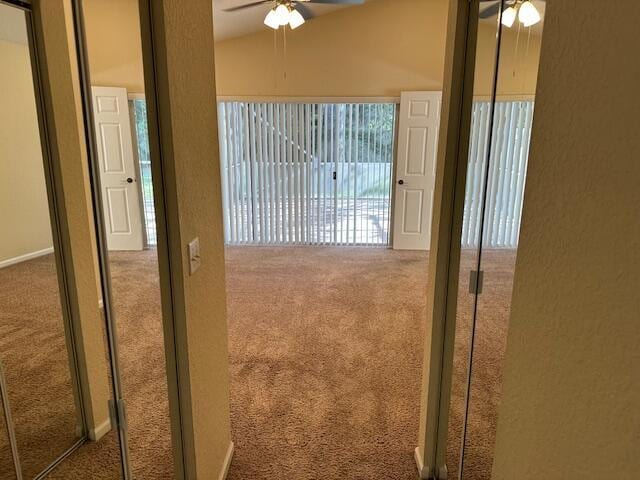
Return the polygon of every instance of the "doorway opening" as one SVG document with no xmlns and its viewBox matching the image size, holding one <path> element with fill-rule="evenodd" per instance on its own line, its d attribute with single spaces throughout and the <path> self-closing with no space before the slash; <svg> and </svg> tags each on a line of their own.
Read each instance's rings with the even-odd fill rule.
<svg viewBox="0 0 640 480">
<path fill-rule="evenodd" d="M 416 474 L 412 453 L 418 432 L 421 359 L 425 327 L 427 272 L 448 1 L 375 0 L 338 6 L 298 2 L 311 11 L 313 18 L 300 28 L 272 30 L 261 23 L 273 5 L 261 5 L 235 10 L 248 2 L 214 2 L 216 79 L 223 204 L 231 382 L 231 422 L 236 451 L 227 478 L 413 478 Z M 229 26 L 252 23 L 247 32 Z M 269 464 L 256 464 L 255 458 L 270 458 Z M 430 45 L 428 54 L 419 45 Z"/>
</svg>

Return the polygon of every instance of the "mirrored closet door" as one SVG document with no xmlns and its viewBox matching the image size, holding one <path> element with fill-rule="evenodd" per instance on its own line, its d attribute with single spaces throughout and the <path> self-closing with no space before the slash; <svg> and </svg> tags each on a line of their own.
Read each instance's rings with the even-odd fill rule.
<svg viewBox="0 0 640 480">
<path fill-rule="evenodd" d="M 546 2 L 542 0 L 503 0 L 494 2 L 474 0 L 471 4 L 471 27 L 469 31 L 469 43 L 475 44 L 475 63 L 466 182 L 460 251 L 459 283 L 451 398 L 449 412 L 447 451 L 448 478 L 462 480 L 490 480 L 501 396 L 503 363 L 506 350 L 513 283 L 528 162 L 540 49 Z"/>
<path fill-rule="evenodd" d="M 461 444 L 466 434 L 466 416 L 469 362 L 472 355 L 475 308 L 477 303 L 478 265 L 481 254 L 481 246 L 479 239 L 487 169 L 486 155 L 491 143 L 490 127 L 492 115 L 491 95 L 495 87 L 495 67 L 498 48 L 498 35 L 497 8 L 484 13 L 485 18 L 480 21 L 475 32 L 475 65 L 471 119 L 471 127 L 468 139 L 468 157 L 462 231 L 460 243 L 460 264 L 458 272 L 458 288 L 455 327 L 454 360 L 451 379 L 451 389 L 447 430 L 446 463 L 448 478 L 460 479 Z M 486 2 L 475 2 L 471 4 L 472 16 L 476 18 L 480 12 L 485 10 Z M 474 38 L 474 33 L 470 29 L 469 35 Z"/>
<path fill-rule="evenodd" d="M 26 11 L 7 4 L 0 4 L 0 123 L 0 214 L 2 225 L 0 240 L 0 358 L 4 375 L 3 390 L 5 412 L 10 411 L 10 423 L 3 417 L 3 432 L 10 431 L 12 435 L 3 436 L 0 464 L 0 478 L 14 478 L 13 458 L 4 458 L 17 451 L 20 460 L 18 478 L 35 478 L 83 438 L 84 432 L 73 350 L 66 323 L 60 287 L 59 258 L 51 224 L 51 215 L 41 143 L 32 71 Z M 6 449 L 6 439 L 13 440 L 11 448 Z"/>
<path fill-rule="evenodd" d="M 117 435 L 112 428 L 108 405 L 111 395 L 106 336 L 100 312 L 98 277 L 90 282 L 88 297 L 71 284 L 70 266 L 78 265 L 78 251 L 87 255 L 81 261 L 90 265 L 97 257 L 91 235 L 87 234 L 82 249 L 69 240 L 68 225 L 76 221 L 62 200 L 62 172 L 76 166 L 81 171 L 81 157 L 54 159 L 49 150 L 50 143 L 40 81 L 43 72 L 38 67 L 30 1 L 0 0 L 0 262 L 0 479 L 121 479 L 121 465 Z M 87 210 L 78 209 L 87 222 L 90 205 L 87 201 Z M 58 95 L 59 91 L 47 90 L 48 95 Z M 88 337 L 89 329 L 93 329 L 91 343 Z"/>
</svg>

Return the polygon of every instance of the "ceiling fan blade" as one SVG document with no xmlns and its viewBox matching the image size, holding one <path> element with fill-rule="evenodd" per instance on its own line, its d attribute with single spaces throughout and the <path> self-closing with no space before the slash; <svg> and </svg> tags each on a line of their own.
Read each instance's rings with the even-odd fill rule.
<svg viewBox="0 0 640 480">
<path fill-rule="evenodd" d="M 357 5 L 364 4 L 364 0 L 301 0 L 305 3 L 326 4 L 334 4 L 353 5 Z"/>
<path fill-rule="evenodd" d="M 237 11 L 249 8 L 268 3 L 273 3 L 273 0 L 259 0 L 261 1 L 257 1 L 242 5 L 234 7 L 230 7 L 223 10 L 229 12 Z"/>
<path fill-rule="evenodd" d="M 492 17 L 498 14 L 500 11 L 501 2 L 496 2 L 496 3 L 492 5 L 487 7 L 479 12 L 479 18 L 484 19 Z"/>
<path fill-rule="evenodd" d="M 298 2 L 294 4 L 294 8 L 300 13 L 305 20 L 309 20 L 315 17 L 312 11 L 306 6 L 299 2 Z"/>
</svg>

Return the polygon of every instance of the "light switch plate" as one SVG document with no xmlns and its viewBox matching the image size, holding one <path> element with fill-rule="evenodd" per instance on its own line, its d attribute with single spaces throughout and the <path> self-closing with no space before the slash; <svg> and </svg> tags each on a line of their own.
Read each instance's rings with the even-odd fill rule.
<svg viewBox="0 0 640 480">
<path fill-rule="evenodd" d="M 195 237 L 188 245 L 189 261 L 189 270 L 191 276 L 198 270 L 201 265 L 199 238 Z"/>
</svg>

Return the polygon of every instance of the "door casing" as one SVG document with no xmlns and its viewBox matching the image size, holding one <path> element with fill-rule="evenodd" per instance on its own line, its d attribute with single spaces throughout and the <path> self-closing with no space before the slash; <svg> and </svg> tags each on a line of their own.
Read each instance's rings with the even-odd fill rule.
<svg viewBox="0 0 640 480">
<path fill-rule="evenodd" d="M 415 450 L 415 460 L 421 479 L 447 479 L 446 448 L 455 334 L 460 260 L 460 252 L 471 122 L 479 0 L 453 0 L 449 2 L 441 119 L 438 146 L 428 278 L 426 332 L 423 366 L 418 446 Z"/>
</svg>

